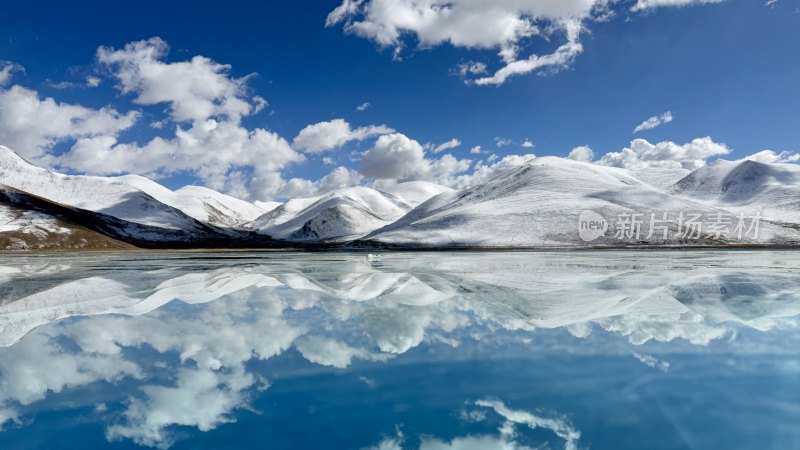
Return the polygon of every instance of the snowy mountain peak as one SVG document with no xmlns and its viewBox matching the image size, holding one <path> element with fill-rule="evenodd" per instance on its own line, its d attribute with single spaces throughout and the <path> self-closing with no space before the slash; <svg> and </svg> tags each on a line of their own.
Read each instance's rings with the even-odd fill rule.
<svg viewBox="0 0 800 450">
<path fill-rule="evenodd" d="M 785 163 L 777 163 L 769 164 L 751 160 L 736 161 L 718 160 L 713 163 L 696 170 L 672 186 L 670 192 L 674 195 L 728 208 L 737 212 L 752 214 L 757 212 L 772 220 L 795 223 L 800 221 L 800 165 Z"/>
<path fill-rule="evenodd" d="M 290 200 L 258 218 L 250 226 L 262 233 L 274 238 L 300 241 L 353 239 L 375 230 L 395 221 L 423 202 L 436 195 L 453 190 L 428 182 L 402 183 L 380 190 L 362 186 L 339 189 L 318 197 Z"/>
</svg>

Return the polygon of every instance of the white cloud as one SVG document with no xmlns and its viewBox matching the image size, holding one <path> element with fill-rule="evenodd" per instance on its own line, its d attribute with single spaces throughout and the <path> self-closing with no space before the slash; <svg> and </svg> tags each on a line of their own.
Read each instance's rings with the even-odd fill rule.
<svg viewBox="0 0 800 450">
<path fill-rule="evenodd" d="M 670 367 L 670 362 L 660 360 L 652 355 L 648 355 L 635 352 L 632 352 L 632 356 L 647 366 L 653 368 L 657 369 L 663 372 L 667 372 Z"/>
<path fill-rule="evenodd" d="M 93 138 L 99 136 L 115 136 L 121 131 L 132 127 L 140 115 L 136 112 L 121 113 L 112 108 L 91 109 L 82 106 L 58 102 L 52 98 L 41 99 L 36 91 L 16 85 L 6 90 L 0 89 L 0 142 L 14 149 L 24 156 L 33 159 L 43 158 L 51 147 L 60 141 L 79 138 Z"/>
<path fill-rule="evenodd" d="M 594 152 L 590 147 L 586 146 L 577 146 L 569 153 L 568 158 L 573 160 L 585 162 L 591 162 L 594 157 Z"/>
<path fill-rule="evenodd" d="M 493 413 L 502 420 L 496 434 L 482 434 L 478 433 L 465 436 L 457 436 L 447 441 L 431 435 L 420 436 L 417 450 L 471 450 L 475 449 L 490 450 L 531 450 L 530 446 L 522 440 L 517 428 L 523 426 L 532 429 L 548 430 L 563 442 L 563 449 L 568 450 L 576 450 L 582 433 L 563 419 L 546 417 L 522 410 L 514 410 L 507 407 L 503 402 L 496 400 L 480 400 L 472 404 L 479 409 L 472 411 L 462 411 L 462 416 L 471 421 L 486 422 L 488 413 Z M 376 445 L 363 450 L 401 450 L 406 439 L 404 435 L 398 428 L 396 436 L 384 438 Z M 541 448 L 552 448 L 545 440 Z"/>
<path fill-rule="evenodd" d="M 19 72 L 24 71 L 23 67 L 15 63 L 6 61 L 0 61 L 0 87 L 5 85 L 9 83 L 15 72 Z"/>
<path fill-rule="evenodd" d="M 473 146 L 470 150 L 470 154 L 480 154 L 482 150 L 482 147 L 479 145 L 475 145 L 477 146 Z"/>
<path fill-rule="evenodd" d="M 330 121 L 321 122 L 307 126 L 301 130 L 293 140 L 293 146 L 299 150 L 310 153 L 317 153 L 332 150 L 340 147 L 349 142 L 356 140 L 363 140 L 373 136 L 387 134 L 395 131 L 385 125 L 360 127 L 353 129 L 349 123 L 343 119 L 334 119 Z"/>
<path fill-rule="evenodd" d="M 664 124 L 671 122 L 674 118 L 671 112 L 667 111 L 659 116 L 653 116 L 644 121 L 640 124 L 634 129 L 634 133 L 638 132 L 652 129 Z"/>
<path fill-rule="evenodd" d="M 59 90 L 81 88 L 93 88 L 97 87 L 101 84 L 102 80 L 98 77 L 90 75 L 86 77 L 84 81 L 81 83 L 70 81 L 64 81 L 56 82 L 49 79 L 45 83 L 51 88 Z"/>
<path fill-rule="evenodd" d="M 118 50 L 101 46 L 97 52 L 98 63 L 105 67 L 118 82 L 118 87 L 123 94 L 131 94 L 135 103 L 146 105 L 167 105 L 169 118 L 176 124 L 173 137 L 157 137 L 143 144 L 119 142 L 115 133 L 82 136 L 60 160 L 62 166 L 97 175 L 136 173 L 158 178 L 182 172 L 198 176 L 208 187 L 245 198 L 270 199 L 284 185 L 281 172 L 287 165 L 305 160 L 303 155 L 294 150 L 286 140 L 277 134 L 262 128 L 247 129 L 240 123 L 243 117 L 257 113 L 267 106 L 267 101 L 259 96 L 249 96 L 246 82 L 248 77 L 236 78 L 229 75 L 230 67 L 198 55 L 187 61 L 163 62 L 169 47 L 159 37 L 130 43 Z"/>
<path fill-rule="evenodd" d="M 371 107 L 371 106 L 370 102 L 365 102 L 360 105 L 356 107 L 356 111 L 362 112 Z"/>
<path fill-rule="evenodd" d="M 7 421 L 18 421 L 14 405 L 28 405 L 44 399 L 48 394 L 61 392 L 70 388 L 87 384 L 102 380 L 114 382 L 126 377 L 139 378 L 142 372 L 135 363 L 125 360 L 122 354 L 114 354 L 101 358 L 89 353 L 73 352 L 63 348 L 52 336 L 42 333 L 34 332 L 13 346 L 3 349 L 3 358 L 0 358 L 0 371 L 3 381 L 0 385 L 0 427 Z"/>
<path fill-rule="evenodd" d="M 401 179 L 413 176 L 419 167 L 424 164 L 425 158 L 422 146 L 417 142 L 400 133 L 396 133 L 379 137 L 374 147 L 365 154 L 362 160 L 360 172 L 366 177 L 376 179 Z"/>
<path fill-rule="evenodd" d="M 481 62 L 469 61 L 471 62 L 462 63 L 457 66 L 456 72 L 462 79 L 466 79 L 471 76 L 475 75 L 479 75 L 486 74 L 488 68 L 486 64 Z"/>
<path fill-rule="evenodd" d="M 457 147 L 461 145 L 461 141 L 455 138 L 452 139 L 437 146 L 433 149 L 433 153 L 439 153 L 443 151 L 452 149 Z"/>
<path fill-rule="evenodd" d="M 319 195 L 334 190 L 359 185 L 364 178 L 357 171 L 341 166 L 339 166 L 323 177 L 314 181 L 301 178 L 293 178 L 288 180 L 279 187 L 276 192 L 276 197 L 283 198 L 306 198 Z"/>
<path fill-rule="evenodd" d="M 497 155 L 493 154 L 487 158 L 486 162 L 481 161 L 476 164 L 472 173 L 459 176 L 449 181 L 447 185 L 454 188 L 459 189 L 483 183 L 505 171 L 518 167 L 537 157 L 533 154 L 515 155 L 509 155 L 503 158 L 498 161 Z"/>
<path fill-rule="evenodd" d="M 630 147 L 626 148 L 621 151 L 608 153 L 599 160 L 598 164 L 610 166 L 636 169 L 650 167 L 679 168 L 694 170 L 705 165 L 709 158 L 728 154 L 731 150 L 724 144 L 715 142 L 709 137 L 695 139 L 689 143 L 681 145 L 668 141 L 652 144 L 643 139 L 637 139 L 631 142 Z"/>
<path fill-rule="evenodd" d="M 204 121 L 210 118 L 224 116 L 234 121 L 253 112 L 255 105 L 246 99 L 246 82 L 248 77 L 240 78 L 229 77 L 230 66 L 218 63 L 202 56 L 194 56 L 191 60 L 168 63 L 162 61 L 169 49 L 167 43 L 157 37 L 146 40 L 129 43 L 119 50 L 108 47 L 100 47 L 97 52 L 97 62 L 111 70 L 118 83 L 122 94 L 136 94 L 134 102 L 143 105 L 169 104 L 172 119 L 178 122 L 189 121 L 195 122 Z"/>
<path fill-rule="evenodd" d="M 423 147 L 416 141 L 400 133 L 394 133 L 379 137 L 373 147 L 364 156 L 361 163 L 360 173 L 368 178 L 380 180 L 390 179 L 401 181 L 421 180 L 442 182 L 446 184 L 454 175 L 464 172 L 470 167 L 471 161 L 467 160 L 459 160 L 448 153 L 437 160 L 426 159 Z"/>
<path fill-rule="evenodd" d="M 333 339 L 325 338 L 318 336 L 304 336 L 295 342 L 295 348 L 302 354 L 304 358 L 313 363 L 336 368 L 345 368 L 349 366 L 353 359 L 360 359 L 370 361 L 385 361 L 391 358 L 393 355 L 373 353 L 363 349 L 353 347 Z"/>
<path fill-rule="evenodd" d="M 535 145 L 531 140 L 526 138 L 521 145 L 521 147 L 526 148 L 531 148 L 535 147 Z"/>
<path fill-rule="evenodd" d="M 612 7 L 614 0 L 344 0 L 328 16 L 325 23 L 328 27 L 343 24 L 344 31 L 373 41 L 383 48 L 394 48 L 394 58 L 399 59 L 406 45 L 414 42 L 421 50 L 447 44 L 455 47 L 473 50 L 495 50 L 500 60 L 500 67 L 492 72 L 484 61 L 469 61 L 460 64 L 452 70 L 469 84 L 484 85 L 501 85 L 511 77 L 525 74 L 557 71 L 569 66 L 582 51 L 581 37 L 590 21 L 607 21 L 613 14 Z M 723 0 L 640 0 L 629 9 L 636 12 L 663 6 L 683 6 L 707 3 L 717 3 Z M 549 46 L 550 50 L 535 54 L 528 49 L 541 42 Z"/>
<path fill-rule="evenodd" d="M 784 151 L 779 153 L 771 150 L 765 150 L 748 156 L 743 159 L 766 163 L 795 163 L 800 162 L 800 153 Z"/>
<path fill-rule="evenodd" d="M 123 416 L 124 422 L 111 425 L 106 431 L 106 438 L 111 442 L 125 438 L 133 440 L 136 444 L 165 449 L 170 447 L 176 439 L 167 428 L 177 425 L 195 427 L 201 431 L 210 431 L 225 423 L 234 422 L 230 412 L 246 405 L 248 400 L 246 395 L 247 391 L 257 386 L 258 380 L 251 374 L 245 373 L 242 367 L 236 366 L 230 374 L 201 368 L 183 368 L 178 371 L 175 387 L 152 385 L 142 387 L 145 399 L 132 398 Z"/>
<path fill-rule="evenodd" d="M 202 179 L 208 187 L 238 195 L 242 195 L 246 198 L 260 195 L 267 199 L 282 182 L 271 177 L 280 177 L 280 170 L 290 163 L 303 160 L 303 156 L 293 150 L 287 141 L 275 133 L 260 128 L 250 131 L 235 123 L 227 121 L 218 122 L 212 119 L 196 123 L 187 129 L 176 127 L 175 137 L 168 139 L 158 137 L 143 145 L 120 143 L 113 137 L 100 137 L 81 139 L 59 160 L 62 165 L 93 174 L 105 175 L 130 172 L 149 175 L 154 177 L 167 176 L 182 171 L 192 172 Z M 237 167 L 248 166 L 254 170 L 253 179 L 270 179 L 276 182 L 272 186 L 262 185 L 265 189 L 248 191 L 237 185 L 244 180 L 236 179 Z"/>
<path fill-rule="evenodd" d="M 638 0 L 636 4 L 630 8 L 633 11 L 640 11 L 658 8 L 661 7 L 678 7 L 695 5 L 720 3 L 724 0 Z"/>
<path fill-rule="evenodd" d="M 101 84 L 102 80 L 98 77 L 94 76 L 90 76 L 86 77 L 85 82 L 86 86 L 92 88 L 97 87 Z"/>
<path fill-rule="evenodd" d="M 495 137 L 494 141 L 497 147 L 500 148 L 510 145 L 514 142 L 511 139 L 497 136 L 499 137 Z"/>
<path fill-rule="evenodd" d="M 400 54 L 405 44 L 404 39 L 407 35 L 413 35 L 421 48 L 428 48 L 447 43 L 456 47 L 472 49 L 496 50 L 504 66 L 491 75 L 466 80 L 478 84 L 502 84 L 511 76 L 528 73 L 544 68 L 559 69 L 568 64 L 583 49 L 578 39 L 585 21 L 605 16 L 607 0 L 545 0 L 531 1 L 507 0 L 454 0 L 447 2 L 436 0 L 371 0 L 363 1 L 346 0 L 330 13 L 326 22 L 327 27 L 343 23 L 345 31 L 375 41 L 379 46 L 395 48 L 395 55 Z M 522 50 L 534 37 L 544 41 L 559 39 L 563 42 L 552 52 L 545 54 L 523 54 Z M 458 66 L 457 72 L 465 77 L 481 75 L 487 71 L 485 62 L 470 62 Z"/>
</svg>

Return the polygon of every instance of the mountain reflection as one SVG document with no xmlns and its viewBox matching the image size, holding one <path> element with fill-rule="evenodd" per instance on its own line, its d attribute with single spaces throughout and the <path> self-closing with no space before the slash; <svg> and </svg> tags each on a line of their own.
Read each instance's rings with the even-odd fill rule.
<svg viewBox="0 0 800 450">
<path fill-rule="evenodd" d="M 0 259 L 0 422 L 6 428 L 25 427 L 37 404 L 50 396 L 102 382 L 126 387 L 118 409 L 106 413 L 105 437 L 110 441 L 129 440 L 146 446 L 169 447 L 178 439 L 172 429 L 180 425 L 207 432 L 236 419 L 237 413 L 271 385 L 269 375 L 253 366 L 294 352 L 313 365 L 345 370 L 357 361 L 373 364 L 386 363 L 423 345 L 436 349 L 454 349 L 467 356 L 472 347 L 506 339 L 519 341 L 529 353 L 594 352 L 620 353 L 619 347 L 596 334 L 618 337 L 637 347 L 649 342 L 674 343 L 705 348 L 717 340 L 737 346 L 737 333 L 794 329 L 800 310 L 800 254 L 775 252 L 543 253 L 403 253 L 387 255 L 375 263 L 358 254 L 227 255 L 216 257 L 197 255 L 132 258 L 113 256 Z M 475 399 L 472 409 L 489 409 L 503 418 L 505 429 L 521 426 L 550 428 L 570 448 L 576 448 L 580 433 L 568 424 L 511 409 L 499 401 Z M 669 363 L 637 351 L 632 356 L 646 365 L 668 371 Z M 380 448 L 400 448 L 400 437 L 374 437 Z M 570 333 L 555 343 L 546 332 L 560 329 Z M 470 436 L 462 445 L 482 447 L 480 436 Z M 501 431 L 492 445 L 512 442 Z"/>
</svg>

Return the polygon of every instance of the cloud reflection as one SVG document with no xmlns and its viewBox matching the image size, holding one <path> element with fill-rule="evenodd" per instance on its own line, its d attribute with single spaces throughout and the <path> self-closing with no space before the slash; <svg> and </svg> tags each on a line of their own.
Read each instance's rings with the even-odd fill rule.
<svg viewBox="0 0 800 450">
<path fill-rule="evenodd" d="M 18 427 L 27 407 L 51 395 L 101 382 L 134 384 L 121 412 L 105 429 L 108 440 L 130 439 L 141 445 L 166 448 L 176 441 L 171 426 L 188 426 L 206 432 L 234 420 L 236 410 L 247 408 L 255 393 L 268 388 L 271 382 L 248 368 L 248 362 L 274 358 L 293 348 L 310 363 L 344 370 L 356 361 L 385 362 L 432 341 L 458 347 L 463 340 L 492 341 L 500 330 L 515 333 L 534 350 L 546 349 L 547 343 L 536 344 L 537 330 L 565 328 L 577 341 L 590 339 L 596 329 L 624 337 L 631 345 L 679 340 L 702 347 L 744 328 L 760 332 L 795 327 L 800 310 L 800 281 L 792 269 L 800 256 L 753 252 L 744 271 L 737 254 L 703 253 L 638 255 L 609 252 L 599 257 L 592 254 L 392 254 L 378 264 L 369 264 L 359 255 L 334 254 L 321 257 L 291 256 L 283 260 L 250 258 L 176 262 L 141 262 L 141 266 L 111 260 L 100 270 L 76 259 L 47 265 L 65 276 L 55 285 L 51 269 L 45 273 L 35 264 L 3 265 L 0 287 L 18 285 L 0 305 L 0 370 L 0 423 Z M 475 405 L 505 417 L 507 424 L 498 437 L 465 437 L 450 442 L 426 440 L 420 448 L 514 448 L 514 429 L 520 426 L 547 428 L 565 441 L 565 448 L 576 448 L 580 433 L 562 423 L 506 408 L 502 402 L 481 401 Z M 667 363 L 635 351 L 634 357 L 663 371 Z M 132 349 L 155 352 L 158 368 L 139 359 Z"/>
</svg>

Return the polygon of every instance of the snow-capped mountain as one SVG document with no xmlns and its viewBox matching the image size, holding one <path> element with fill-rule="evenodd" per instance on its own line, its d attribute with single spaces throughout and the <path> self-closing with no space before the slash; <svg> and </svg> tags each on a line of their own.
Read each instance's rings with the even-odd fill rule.
<svg viewBox="0 0 800 450">
<path fill-rule="evenodd" d="M 800 166 L 789 164 L 768 164 L 751 161 L 719 161 L 694 171 L 659 168 L 629 170 L 553 157 L 534 158 L 483 183 L 458 191 L 432 183 L 417 181 L 373 188 L 362 186 L 339 189 L 319 196 L 278 202 L 247 202 L 203 187 L 189 186 L 173 191 L 142 176 L 99 177 L 63 175 L 32 165 L 11 150 L 0 145 L 0 184 L 5 194 L 0 196 L 0 241 L 4 249 L 69 248 L 118 248 L 127 244 L 149 248 L 170 247 L 193 248 L 303 246 L 482 247 L 590 247 L 667 245 L 676 246 L 756 245 L 800 245 Z"/>
<path fill-rule="evenodd" d="M 241 246 L 246 245 L 260 246 L 269 245 L 269 240 L 248 231 L 228 227 L 241 226 L 264 211 L 249 203 L 202 188 L 188 187 L 175 192 L 145 178 L 136 176 L 114 177 L 74 176 L 59 174 L 33 165 L 6 147 L 0 146 L 0 185 L 5 193 L 0 200 L 8 217 L 27 217 L 41 224 L 59 222 L 61 226 L 40 228 L 39 238 L 33 239 L 36 234 L 27 233 L 21 237 L 8 234 L 18 232 L 10 229 L 2 233 L 9 244 L 3 248 L 23 247 L 28 248 L 57 248 L 59 244 L 69 242 L 75 230 L 84 229 L 138 246 L 199 247 Z M 105 248 L 107 243 L 93 241 L 98 235 L 80 233 L 89 243 L 78 242 L 60 248 Z M 36 225 L 27 225 L 24 229 L 30 230 Z M 23 226 L 19 221 L 15 227 Z"/>
<path fill-rule="evenodd" d="M 109 215 L 127 221 L 144 225 L 183 230 L 196 230 L 200 222 L 225 227 L 240 226 L 255 219 L 266 211 L 248 202 L 231 197 L 203 187 L 187 186 L 177 191 L 172 191 L 161 185 L 144 177 L 133 175 L 117 177 L 72 176 L 55 173 L 29 163 L 7 147 L 0 146 L 0 182 L 5 185 L 58 203 Z"/>
<path fill-rule="evenodd" d="M 431 183 L 421 182 L 400 183 L 382 191 L 366 187 L 354 187 L 337 190 L 325 195 L 311 198 L 290 200 L 255 220 L 250 226 L 260 233 L 268 235 L 274 238 L 295 241 L 325 241 L 357 238 L 397 220 L 421 203 L 431 197 L 452 190 Z"/>
<path fill-rule="evenodd" d="M 60 174 L 35 166 L 22 158 L 9 148 L 0 146 L 0 183 L 10 187 L 56 203 L 105 214 L 133 223 L 170 229 L 193 230 L 201 226 L 194 219 L 174 208 L 163 204 L 141 190 L 125 182 L 111 178 L 87 176 L 72 176 Z"/>
<path fill-rule="evenodd" d="M 640 180 L 626 170 L 554 157 L 543 157 L 534 159 L 483 184 L 460 191 L 441 194 L 421 205 L 399 220 L 364 237 L 364 242 L 402 246 L 447 247 L 553 247 L 612 246 L 661 244 L 682 245 L 706 245 L 734 243 L 729 237 L 715 235 L 713 240 L 703 232 L 686 234 L 687 230 L 675 218 L 682 213 L 685 219 L 696 213 L 707 219 L 716 216 L 730 218 L 734 213 L 719 206 L 672 195 Z M 627 218 L 632 224 L 633 214 L 641 220 L 638 233 L 630 227 L 617 237 L 613 229 L 591 239 L 582 239 L 579 228 L 583 211 L 589 211 L 597 218 L 605 221 L 608 228 L 615 218 Z M 739 239 L 740 243 L 800 243 L 798 230 L 765 223 L 760 226 L 758 238 Z M 661 224 L 651 234 L 648 228 L 651 213 Z"/>
<path fill-rule="evenodd" d="M 104 249 L 129 249 L 134 247 L 117 240 L 49 213 L 19 205 L 24 201 L 23 196 L 7 188 L 0 186 L 0 249 L 15 250 Z"/>
<path fill-rule="evenodd" d="M 768 219 L 790 223 L 800 223 L 800 168 L 797 164 L 783 163 L 768 164 L 750 160 L 738 161 L 717 160 L 713 163 L 694 171 L 671 187 L 669 191 L 678 196 L 744 213 L 760 213 Z"/>
<path fill-rule="evenodd" d="M 138 189 L 164 204 L 174 208 L 199 221 L 222 227 L 240 227 L 254 220 L 268 211 L 254 204 L 218 192 L 204 187 L 188 185 L 173 191 L 153 181 L 139 175 L 126 175 L 110 179 L 123 182 Z"/>
</svg>

